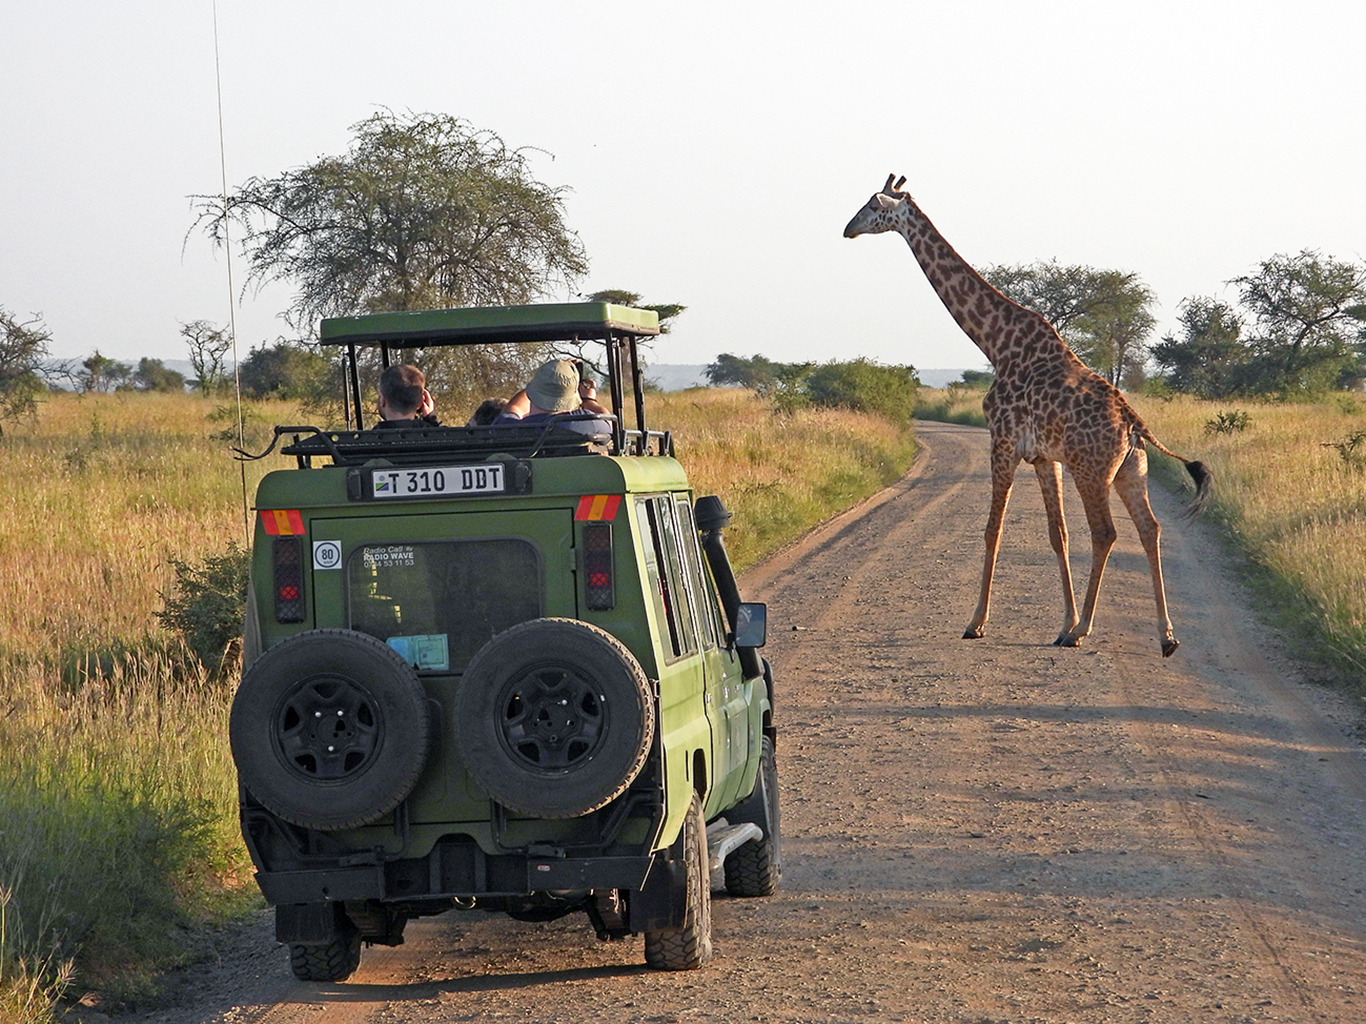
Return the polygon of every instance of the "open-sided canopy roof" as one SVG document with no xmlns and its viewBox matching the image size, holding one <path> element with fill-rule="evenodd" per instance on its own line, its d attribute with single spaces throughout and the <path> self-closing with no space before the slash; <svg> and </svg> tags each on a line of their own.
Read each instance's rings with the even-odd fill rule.
<svg viewBox="0 0 1366 1024">
<path fill-rule="evenodd" d="M 651 337 L 660 334 L 658 315 L 654 311 L 606 303 L 592 302 L 394 312 L 322 320 L 319 340 L 325 345 L 385 346 L 399 348 L 515 342 L 544 342 L 603 339 L 613 336 Z"/>
</svg>

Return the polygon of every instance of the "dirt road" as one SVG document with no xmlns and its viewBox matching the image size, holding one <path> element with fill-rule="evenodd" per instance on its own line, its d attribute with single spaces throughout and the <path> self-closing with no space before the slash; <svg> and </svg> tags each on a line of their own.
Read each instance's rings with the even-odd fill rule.
<svg viewBox="0 0 1366 1024">
<path fill-rule="evenodd" d="M 1021 474 L 1008 516 L 991 626 L 982 641 L 958 639 L 973 605 L 988 487 L 984 431 L 926 423 L 924 456 L 912 474 L 868 506 L 748 574 L 747 597 L 768 600 L 779 710 L 785 861 L 783 893 L 768 900 L 715 899 L 716 959 L 705 971 L 667 976 L 642 969 L 640 943 L 598 944 L 579 917 L 538 927 L 470 913 L 410 924 L 407 946 L 368 951 L 357 975 L 346 985 L 295 984 L 266 924 L 224 946 L 222 966 L 202 968 L 181 1004 L 138 1021 L 255 1023 L 472 1021 L 573 1022 L 1045 1022 L 1366 1021 L 1366 763 L 1354 738 L 1355 702 L 1300 683 L 1257 626 L 1209 531 L 1177 520 L 1178 501 L 1156 494 L 1179 653 L 1160 658 L 1146 565 L 1126 517 L 1104 589 L 1096 633 L 1078 651 L 1052 648 L 1062 611 L 1034 474 Z M 1090 553 L 1080 515 L 1070 517 L 1083 578 Z"/>
</svg>

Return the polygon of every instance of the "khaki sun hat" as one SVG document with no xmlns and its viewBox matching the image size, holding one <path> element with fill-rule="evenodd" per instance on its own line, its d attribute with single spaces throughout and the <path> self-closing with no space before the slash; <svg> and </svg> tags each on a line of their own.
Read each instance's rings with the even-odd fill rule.
<svg viewBox="0 0 1366 1024">
<path fill-rule="evenodd" d="M 547 362 L 538 367 L 525 390 L 530 401 L 539 408 L 551 412 L 565 412 L 578 409 L 581 405 L 578 389 L 580 379 L 578 370 L 570 360 L 559 359 Z"/>
</svg>

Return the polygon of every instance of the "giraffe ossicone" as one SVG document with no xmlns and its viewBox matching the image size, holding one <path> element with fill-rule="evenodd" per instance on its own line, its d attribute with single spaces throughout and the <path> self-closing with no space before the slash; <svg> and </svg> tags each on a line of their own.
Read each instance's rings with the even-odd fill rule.
<svg viewBox="0 0 1366 1024">
<path fill-rule="evenodd" d="M 1051 545 L 1057 558 L 1063 593 L 1063 622 L 1055 644 L 1074 647 L 1091 632 L 1101 581 L 1116 535 L 1109 502 L 1111 487 L 1119 494 L 1136 527 L 1150 566 L 1163 657 L 1171 655 L 1178 647 L 1168 614 L 1160 553 L 1160 528 L 1148 501 L 1146 444 L 1182 462 L 1196 485 L 1188 513 L 1197 515 L 1208 501 L 1214 477 L 1202 463 L 1184 458 L 1163 446 L 1114 386 L 1084 365 L 1043 316 L 1008 299 L 963 260 L 902 188 L 906 179 L 892 174 L 844 228 L 844 237 L 895 231 L 903 236 L 938 297 L 961 328 L 992 363 L 997 375 L 982 404 L 990 432 L 992 491 L 978 604 L 963 637 L 980 638 L 984 633 L 1006 506 L 1020 462 L 1033 464 L 1042 489 Z M 1062 510 L 1062 467 L 1070 471 L 1084 507 L 1092 541 L 1092 564 L 1086 593 L 1079 616 L 1069 566 L 1067 530 Z"/>
</svg>

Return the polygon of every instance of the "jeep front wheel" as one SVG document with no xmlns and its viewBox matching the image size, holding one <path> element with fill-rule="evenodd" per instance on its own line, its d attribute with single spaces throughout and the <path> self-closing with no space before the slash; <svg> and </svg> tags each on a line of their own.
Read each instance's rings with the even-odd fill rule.
<svg viewBox="0 0 1366 1024">
<path fill-rule="evenodd" d="M 780 816 L 775 748 L 771 737 L 764 735 L 761 746 L 762 756 L 754 793 L 740 806 L 739 813 L 729 812 L 727 818 L 735 822 L 752 821 L 760 825 L 764 833 L 762 838 L 749 840 L 726 858 L 724 866 L 725 888 L 730 895 L 741 897 L 762 897 L 776 894 L 781 876 L 781 847 Z"/>
<path fill-rule="evenodd" d="M 649 754 L 655 727 L 654 698 L 643 670 L 627 648 L 601 628 L 573 619 L 543 618 L 519 624 L 490 639 L 469 661 L 454 702 L 453 715 L 460 752 L 472 777 L 499 803 L 516 812 L 550 820 L 584 816 L 614 800 L 634 781 Z"/>
</svg>

